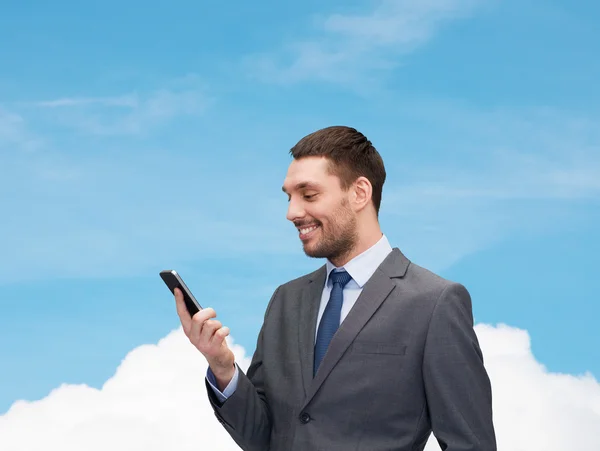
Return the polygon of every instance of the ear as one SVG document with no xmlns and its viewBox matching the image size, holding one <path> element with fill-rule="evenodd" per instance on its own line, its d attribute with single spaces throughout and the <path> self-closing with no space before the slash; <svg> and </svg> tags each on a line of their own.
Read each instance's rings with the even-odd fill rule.
<svg viewBox="0 0 600 451">
<path fill-rule="evenodd" d="M 372 186 L 369 180 L 365 177 L 360 177 L 354 182 L 353 189 L 353 202 L 354 210 L 358 212 L 364 209 L 370 202 L 372 198 Z"/>
</svg>

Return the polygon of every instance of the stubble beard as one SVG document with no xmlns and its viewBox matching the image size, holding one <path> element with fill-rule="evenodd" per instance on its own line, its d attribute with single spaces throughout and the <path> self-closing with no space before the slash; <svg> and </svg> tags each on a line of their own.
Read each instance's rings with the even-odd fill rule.
<svg viewBox="0 0 600 451">
<path fill-rule="evenodd" d="M 341 260 L 344 257 L 352 252 L 357 243 L 358 239 L 356 223 L 356 219 L 349 209 L 347 201 L 342 203 L 335 213 L 334 213 L 327 229 L 320 222 L 320 230 L 321 236 L 318 242 L 310 248 L 304 245 L 304 251 L 307 256 L 314 258 L 325 258 L 331 261 Z"/>
</svg>

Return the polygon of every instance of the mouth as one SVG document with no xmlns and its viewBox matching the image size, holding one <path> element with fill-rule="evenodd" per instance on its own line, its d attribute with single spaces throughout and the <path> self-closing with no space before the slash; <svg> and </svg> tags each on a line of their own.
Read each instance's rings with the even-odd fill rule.
<svg viewBox="0 0 600 451">
<path fill-rule="evenodd" d="M 314 224 L 312 225 L 298 227 L 299 235 L 300 239 L 304 241 L 305 240 L 309 239 L 315 232 L 319 227 L 319 225 Z"/>
</svg>

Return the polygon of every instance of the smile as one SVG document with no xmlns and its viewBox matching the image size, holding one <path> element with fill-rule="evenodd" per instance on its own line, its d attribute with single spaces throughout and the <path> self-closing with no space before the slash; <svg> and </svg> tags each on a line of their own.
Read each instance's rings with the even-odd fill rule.
<svg viewBox="0 0 600 451">
<path fill-rule="evenodd" d="M 301 239 L 305 239 L 309 237 L 319 226 L 317 225 L 313 225 L 311 226 L 298 228 L 298 229 L 300 233 L 300 237 Z"/>
</svg>

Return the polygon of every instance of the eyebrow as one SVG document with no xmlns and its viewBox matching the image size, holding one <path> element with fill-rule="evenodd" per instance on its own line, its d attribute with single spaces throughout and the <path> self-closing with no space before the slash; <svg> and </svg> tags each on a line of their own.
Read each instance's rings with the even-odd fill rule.
<svg viewBox="0 0 600 451">
<path fill-rule="evenodd" d="M 314 189 L 319 189 L 319 185 L 316 184 L 311 182 L 301 182 L 297 184 L 296 184 L 294 188 L 295 190 L 299 190 L 307 188 Z M 287 194 L 289 194 L 288 193 L 284 186 L 282 186 L 282 191 Z"/>
</svg>

